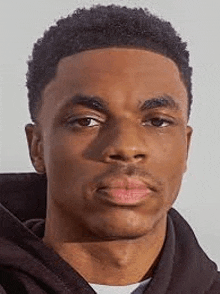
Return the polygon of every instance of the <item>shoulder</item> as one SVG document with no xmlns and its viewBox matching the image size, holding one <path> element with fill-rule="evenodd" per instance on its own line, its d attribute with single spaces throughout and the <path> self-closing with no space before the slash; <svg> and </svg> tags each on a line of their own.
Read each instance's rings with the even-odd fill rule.
<svg viewBox="0 0 220 294">
<path fill-rule="evenodd" d="M 209 294 L 219 294 L 220 292 L 220 272 L 218 272 L 217 271 L 216 276 L 211 287 L 208 292 L 205 293 Z"/>
</svg>

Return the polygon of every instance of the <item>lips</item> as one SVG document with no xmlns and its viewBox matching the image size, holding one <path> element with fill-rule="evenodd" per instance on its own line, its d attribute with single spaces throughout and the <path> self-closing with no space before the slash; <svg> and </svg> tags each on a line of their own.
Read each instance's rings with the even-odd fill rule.
<svg viewBox="0 0 220 294">
<path fill-rule="evenodd" d="M 117 204 L 123 205 L 136 204 L 143 201 L 148 196 L 151 191 L 150 189 L 144 182 L 137 179 L 131 178 L 125 178 L 121 179 L 118 179 L 110 181 L 109 181 L 107 185 L 102 187 L 98 189 L 98 191 L 102 196 L 105 199 Z"/>
</svg>

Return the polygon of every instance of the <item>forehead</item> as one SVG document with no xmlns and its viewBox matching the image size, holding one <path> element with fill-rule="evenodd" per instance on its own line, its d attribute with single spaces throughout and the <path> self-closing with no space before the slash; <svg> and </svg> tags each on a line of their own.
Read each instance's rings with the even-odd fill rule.
<svg viewBox="0 0 220 294">
<path fill-rule="evenodd" d="M 105 49 L 98 49 L 85 51 L 62 59 L 58 65 L 56 79 L 63 78 L 72 80 L 73 78 L 77 81 L 82 76 L 89 80 L 104 74 L 112 78 L 113 76 L 116 78 L 123 75 L 127 78 L 132 77 L 132 80 L 141 78 L 139 77 L 143 75 L 148 79 L 157 77 L 159 79 L 180 80 L 180 74 L 177 65 L 170 59 L 160 54 L 141 49 L 115 48 L 107 48 Z M 86 80 L 83 79 L 82 83 L 85 84 Z"/>
<path fill-rule="evenodd" d="M 170 59 L 160 54 L 145 50 L 140 49 L 116 48 L 100 49 L 90 50 L 83 52 L 64 58 L 59 62 L 55 78 L 46 86 L 43 92 L 43 107 L 51 107 L 56 111 L 64 103 L 74 95 L 78 94 L 99 96 L 111 103 L 116 104 L 124 103 L 131 104 L 156 96 L 168 95 L 179 101 L 183 108 L 187 108 L 187 92 L 179 72 L 177 65 Z"/>
</svg>

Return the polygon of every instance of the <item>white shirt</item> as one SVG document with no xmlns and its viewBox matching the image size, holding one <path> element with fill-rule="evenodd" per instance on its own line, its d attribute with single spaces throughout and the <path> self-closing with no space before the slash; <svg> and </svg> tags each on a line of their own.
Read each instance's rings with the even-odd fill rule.
<svg viewBox="0 0 220 294">
<path fill-rule="evenodd" d="M 90 286 L 95 290 L 97 294 L 142 294 L 144 290 L 145 290 L 147 285 L 151 280 L 153 278 L 149 278 L 149 279 L 143 281 L 139 283 L 132 284 L 124 286 L 114 286 L 95 284 L 91 284 L 90 282 Z"/>
</svg>

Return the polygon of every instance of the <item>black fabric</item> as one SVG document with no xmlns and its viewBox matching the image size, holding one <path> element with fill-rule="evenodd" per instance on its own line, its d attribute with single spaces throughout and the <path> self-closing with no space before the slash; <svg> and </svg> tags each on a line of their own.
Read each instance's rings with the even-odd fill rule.
<svg viewBox="0 0 220 294">
<path fill-rule="evenodd" d="M 66 294 L 75 293 L 84 294 L 95 293 L 86 281 L 51 249 L 45 246 L 41 239 L 44 233 L 44 220 L 30 220 L 24 224 L 22 223 L 5 208 L 0 204 L 0 294 L 10 294 L 15 293 L 24 294 L 31 293 L 36 294 L 55 293 Z M 166 239 L 160 260 L 155 272 L 152 280 L 145 291 L 145 294 L 215 294 L 220 293 L 220 275 L 217 271 L 217 266 L 206 255 L 200 247 L 191 229 L 185 220 L 172 208 L 168 215 L 168 223 Z"/>
<path fill-rule="evenodd" d="M 45 175 L 40 175 L 36 173 L 12 173 L 8 174 L 0 174 L 0 202 L 16 216 L 22 221 L 27 220 L 33 218 L 45 218 L 46 212 L 46 191 L 47 183 Z"/>
</svg>

